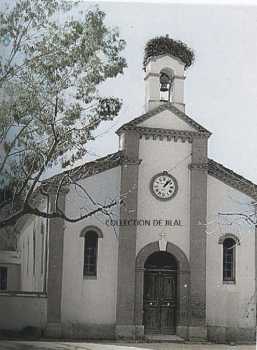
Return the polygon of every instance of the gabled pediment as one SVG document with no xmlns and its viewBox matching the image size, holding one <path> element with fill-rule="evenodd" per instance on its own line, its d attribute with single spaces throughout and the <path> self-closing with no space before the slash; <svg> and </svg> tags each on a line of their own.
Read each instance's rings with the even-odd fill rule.
<svg viewBox="0 0 257 350">
<path fill-rule="evenodd" d="M 121 126 L 117 132 L 119 134 L 122 130 L 129 129 L 136 127 L 144 127 L 158 129 L 177 130 L 181 130 L 185 131 L 203 133 L 209 135 L 210 137 L 211 133 L 184 113 L 177 108 L 171 103 L 165 103 L 144 114 Z"/>
<path fill-rule="evenodd" d="M 176 130 L 196 131 L 196 129 L 180 118 L 172 111 L 170 109 L 166 109 L 151 117 L 147 119 L 142 122 L 137 124 L 137 126 L 141 127 L 158 128 Z"/>
</svg>

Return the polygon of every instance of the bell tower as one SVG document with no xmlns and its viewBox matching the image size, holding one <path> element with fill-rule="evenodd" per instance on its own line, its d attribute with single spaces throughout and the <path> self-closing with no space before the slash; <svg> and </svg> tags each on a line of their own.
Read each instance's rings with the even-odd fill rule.
<svg viewBox="0 0 257 350">
<path fill-rule="evenodd" d="M 170 54 L 161 54 L 163 55 L 149 57 L 145 65 L 145 108 L 146 112 L 147 112 L 158 106 L 163 103 L 171 102 L 179 109 L 184 112 L 185 110 L 184 97 L 185 63 L 180 59 L 175 57 Z"/>
</svg>

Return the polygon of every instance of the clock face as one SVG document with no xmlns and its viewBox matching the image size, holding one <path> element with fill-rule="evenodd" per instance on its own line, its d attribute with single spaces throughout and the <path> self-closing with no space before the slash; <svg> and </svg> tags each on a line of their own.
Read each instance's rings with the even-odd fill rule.
<svg viewBox="0 0 257 350">
<path fill-rule="evenodd" d="M 172 198 L 176 195 L 178 188 L 177 182 L 175 178 L 167 172 L 165 171 L 163 172 L 158 174 L 153 177 L 151 181 L 150 187 L 151 191 L 154 196 L 155 197 L 160 200 L 168 200 Z"/>
</svg>

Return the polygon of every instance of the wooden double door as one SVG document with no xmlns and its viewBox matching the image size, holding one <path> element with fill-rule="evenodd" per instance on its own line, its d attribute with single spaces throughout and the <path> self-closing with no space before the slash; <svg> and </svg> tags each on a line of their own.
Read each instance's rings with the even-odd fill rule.
<svg viewBox="0 0 257 350">
<path fill-rule="evenodd" d="M 176 334 L 176 308 L 177 288 L 176 273 L 175 271 L 161 270 L 145 270 L 144 279 L 144 314 L 143 316 L 145 332 L 147 334 Z"/>
</svg>

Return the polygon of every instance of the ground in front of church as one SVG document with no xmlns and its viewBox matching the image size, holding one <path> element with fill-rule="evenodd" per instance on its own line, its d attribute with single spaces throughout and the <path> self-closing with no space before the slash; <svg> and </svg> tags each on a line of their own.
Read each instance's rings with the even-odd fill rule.
<svg viewBox="0 0 257 350">
<path fill-rule="evenodd" d="M 234 345 L 232 344 L 228 345 L 212 344 L 208 343 L 204 344 L 193 344 L 185 343 L 187 344 L 177 343 L 128 343 L 130 344 L 122 343 L 109 343 L 103 342 L 99 343 L 75 342 L 47 342 L 39 341 L 35 342 L 27 341 L 8 341 L 2 340 L 0 343 L 0 350 L 143 350 L 141 349 L 150 350 L 255 350 L 257 349 L 256 345 Z"/>
</svg>

